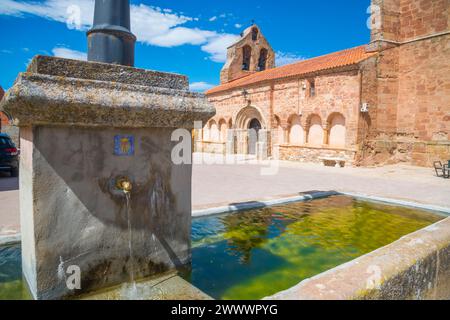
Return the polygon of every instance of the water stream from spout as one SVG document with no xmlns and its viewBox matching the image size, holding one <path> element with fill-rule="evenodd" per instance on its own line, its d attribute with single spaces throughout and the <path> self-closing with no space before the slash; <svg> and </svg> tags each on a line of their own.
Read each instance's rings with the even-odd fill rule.
<svg viewBox="0 0 450 320">
<path fill-rule="evenodd" d="M 128 240 L 129 256 L 130 284 L 125 284 L 122 288 L 121 295 L 123 299 L 130 300 L 141 300 L 150 298 L 154 300 L 161 299 L 164 297 L 164 293 L 161 288 L 157 288 L 159 283 L 151 285 L 147 284 L 138 287 L 135 278 L 135 272 L 134 259 L 132 239 L 132 225 L 131 216 L 132 212 L 131 203 L 131 192 L 123 190 L 126 200 L 126 210 L 128 226 Z"/>
<path fill-rule="evenodd" d="M 133 300 L 136 299 L 137 291 L 134 272 L 134 260 L 132 246 L 132 229 L 130 213 L 131 209 L 130 201 L 131 197 L 131 193 L 129 192 L 124 191 L 125 196 L 126 200 L 126 210 L 127 214 L 128 230 L 128 239 L 129 255 L 130 269 L 130 273 L 131 291 L 129 295 L 129 298 Z"/>
</svg>

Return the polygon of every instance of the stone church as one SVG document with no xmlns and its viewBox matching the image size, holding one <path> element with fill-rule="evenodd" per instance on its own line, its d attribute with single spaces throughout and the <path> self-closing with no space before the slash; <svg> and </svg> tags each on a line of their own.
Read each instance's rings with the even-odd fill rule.
<svg viewBox="0 0 450 320">
<path fill-rule="evenodd" d="M 258 26 L 254 25 L 244 31 L 240 40 L 228 48 L 227 60 L 220 74 L 220 85 L 206 92 L 208 98 L 218 112 L 203 128 L 194 133 L 195 150 L 223 154 L 266 154 L 270 157 L 276 153 L 283 160 L 318 162 L 328 158 L 344 159 L 348 163 L 359 165 L 378 165 L 402 162 L 428 167 L 433 161 L 450 159 L 450 12 L 448 0 L 372 0 L 371 41 L 367 44 L 276 68 L 274 51 Z"/>
</svg>

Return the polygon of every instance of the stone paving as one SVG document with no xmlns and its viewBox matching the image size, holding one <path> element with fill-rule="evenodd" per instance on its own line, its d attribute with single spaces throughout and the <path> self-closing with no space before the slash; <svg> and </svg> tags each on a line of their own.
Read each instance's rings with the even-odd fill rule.
<svg viewBox="0 0 450 320">
<path fill-rule="evenodd" d="M 403 165 L 396 165 L 374 168 L 360 168 L 348 167 L 342 168 L 326 167 L 317 164 L 280 161 L 278 174 L 265 176 L 261 175 L 261 168 L 267 168 L 268 164 L 258 165 L 251 161 L 247 165 L 238 160 L 236 165 L 195 165 L 193 172 L 193 209 L 207 207 L 213 205 L 222 205 L 237 202 L 249 201 L 310 191 L 328 191 L 351 192 L 383 197 L 405 200 L 446 207 L 450 207 L 450 180 L 436 177 L 433 169 Z"/>
<path fill-rule="evenodd" d="M 320 165 L 307 163 L 281 162 L 277 173 L 273 175 L 261 175 L 261 170 L 266 169 L 275 162 L 266 162 L 262 164 L 256 164 L 254 160 L 246 161 L 242 158 L 238 159 L 234 158 L 235 165 L 225 164 L 195 164 L 193 168 L 193 208 L 197 209 L 276 197 L 280 197 L 310 191 L 333 191 L 352 192 L 375 196 L 406 200 L 445 207 L 450 207 L 450 180 L 436 177 L 433 169 L 403 165 L 395 165 L 376 168 L 358 168 L 348 167 L 344 168 L 324 167 Z M 17 179 L 9 178 L 7 174 L 0 174 L 0 235 L 11 235 L 20 231 L 19 216 L 18 186 Z M 198 160 L 198 153 L 194 159 Z"/>
<path fill-rule="evenodd" d="M 11 178 L 8 173 L 0 173 L 0 235 L 12 235 L 17 233 L 20 229 L 19 204 L 19 193 L 18 191 L 19 187 L 17 178 Z"/>
</svg>

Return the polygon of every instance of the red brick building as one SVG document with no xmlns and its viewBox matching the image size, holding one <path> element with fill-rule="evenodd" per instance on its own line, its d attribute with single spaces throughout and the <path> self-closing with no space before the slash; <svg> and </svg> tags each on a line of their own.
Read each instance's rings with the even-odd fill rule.
<svg viewBox="0 0 450 320">
<path fill-rule="evenodd" d="M 275 68 L 273 50 L 256 25 L 246 30 L 240 40 L 228 49 L 228 59 L 221 73 L 221 84 L 207 92 L 207 96 L 217 109 L 217 115 L 206 124 L 203 130 L 196 133 L 196 151 L 221 153 L 256 153 L 267 148 L 270 154 L 276 145 L 281 159 L 301 161 L 319 161 L 321 157 L 338 157 L 364 165 L 406 162 L 418 165 L 430 165 L 434 160 L 450 160 L 450 12 L 448 0 L 372 0 L 373 17 L 370 43 L 365 45 L 280 67 Z"/>
</svg>

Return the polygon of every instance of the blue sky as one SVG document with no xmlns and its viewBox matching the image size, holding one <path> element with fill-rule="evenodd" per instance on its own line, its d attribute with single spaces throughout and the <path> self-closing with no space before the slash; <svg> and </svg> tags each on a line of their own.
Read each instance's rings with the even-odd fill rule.
<svg viewBox="0 0 450 320">
<path fill-rule="evenodd" d="M 371 0 L 355 0 L 337 1 L 321 0 L 315 1 L 291 0 L 287 1 L 259 0 L 174 0 L 170 1 L 156 0 L 132 0 L 132 31 L 139 37 L 136 49 L 136 67 L 179 73 L 189 76 L 193 89 L 201 91 L 219 83 L 219 74 L 225 59 L 226 47 L 237 39 L 238 35 L 255 20 L 277 53 L 277 64 L 285 64 L 300 59 L 305 59 L 369 42 L 370 32 L 365 23 L 369 17 L 367 10 Z M 30 59 L 37 54 L 54 55 L 84 59 L 87 48 L 85 32 L 92 22 L 92 10 L 94 0 L 0 0 L 0 27 L 3 31 L 0 46 L 0 85 L 6 89 L 12 85 L 18 72 L 24 71 Z"/>
</svg>

